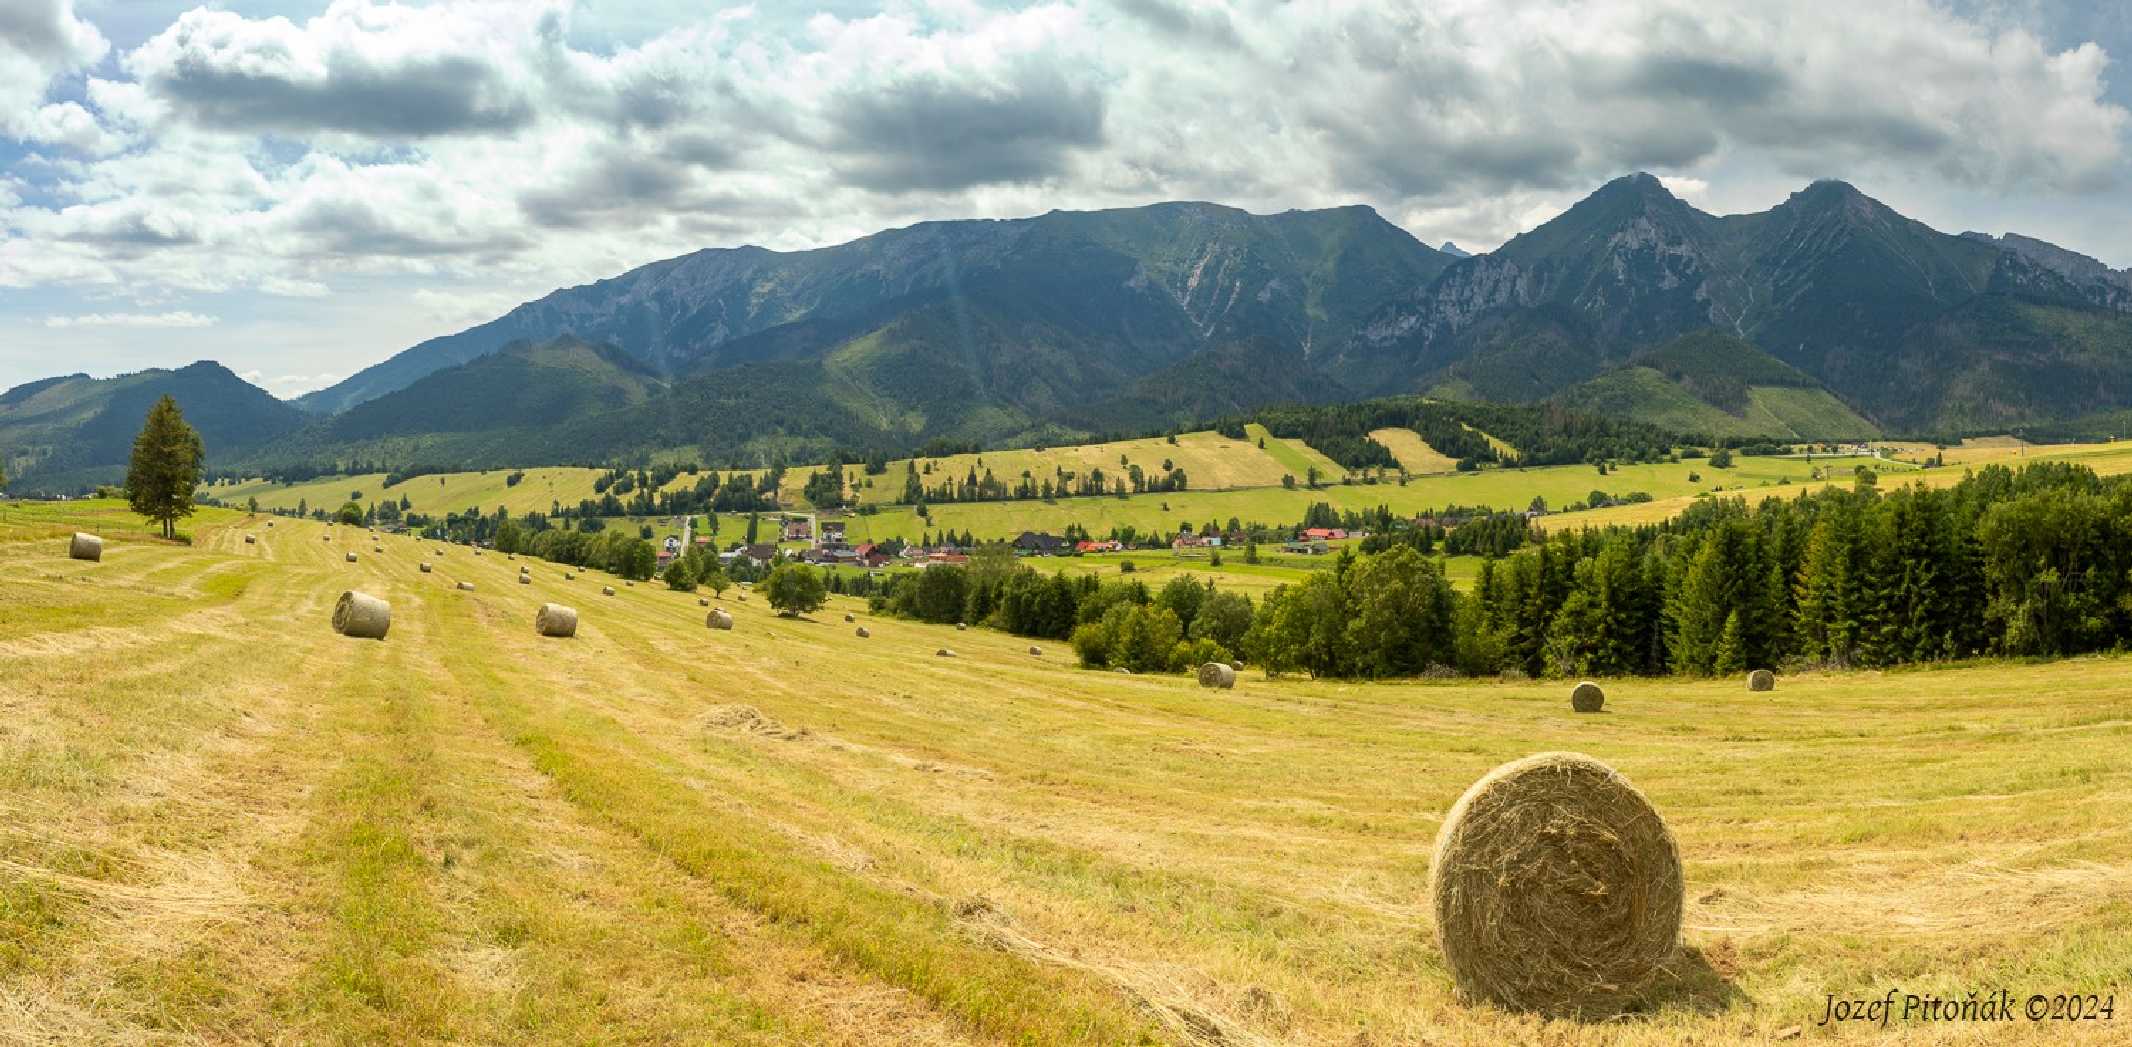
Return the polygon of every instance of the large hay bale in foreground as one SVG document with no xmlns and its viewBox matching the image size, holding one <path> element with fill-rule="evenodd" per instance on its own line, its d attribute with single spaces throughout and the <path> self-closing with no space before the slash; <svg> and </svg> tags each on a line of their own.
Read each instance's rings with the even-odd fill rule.
<svg viewBox="0 0 2132 1047">
<path fill-rule="evenodd" d="M 425 561 L 418 564 L 419 572 L 425 574 L 432 573 L 433 565 L 429 562 Z"/>
<path fill-rule="evenodd" d="M 1216 662 L 1209 662 L 1200 666 L 1197 672 L 1198 684 L 1205 688 L 1232 689 L 1236 681 L 1236 670 L 1224 663 Z"/>
<path fill-rule="evenodd" d="M 343 592 L 336 604 L 332 616 L 332 627 L 341 635 L 358 638 L 384 639 L 389 629 L 391 609 L 386 601 L 370 595 L 351 590 Z"/>
<path fill-rule="evenodd" d="M 344 558 L 346 563 L 354 563 L 358 562 L 358 554 L 352 550 L 346 553 Z"/>
<path fill-rule="evenodd" d="M 578 614 L 573 608 L 554 603 L 545 603 L 536 611 L 535 623 L 538 634 L 545 637 L 567 638 L 573 636 L 577 627 Z"/>
<path fill-rule="evenodd" d="M 1775 677 L 1773 671 L 1766 669 L 1757 669 L 1748 674 L 1747 682 L 1749 691 L 1754 692 L 1764 692 L 1773 691 L 1775 684 Z"/>
<path fill-rule="evenodd" d="M 603 586 L 601 590 L 602 595 L 611 597 L 616 595 L 616 590 L 611 586 Z"/>
<path fill-rule="evenodd" d="M 708 628 L 723 630 L 732 630 L 734 626 L 734 620 L 729 612 L 722 609 L 714 609 L 706 616 L 706 624 Z"/>
<path fill-rule="evenodd" d="M 1591 681 L 1582 681 L 1574 688 L 1571 697 L 1573 710 L 1580 713 L 1592 713 L 1602 710 L 1605 698 L 1604 693 L 1600 686 Z"/>
<path fill-rule="evenodd" d="M 1436 842 L 1429 885 L 1438 939 L 1461 999 L 1554 1017 L 1597 1019 L 1620 1014 L 1674 955 L 1680 939 L 1684 887 L 1677 845 L 1663 820 L 1637 788 L 1606 765 L 1583 754 L 1549 751 L 1499 766 L 1471 786 L 1446 815 Z"/>
<path fill-rule="evenodd" d="M 72 533 L 69 544 L 69 557 L 77 560 L 100 561 L 103 549 L 102 539 L 98 536 L 80 532 Z"/>
</svg>

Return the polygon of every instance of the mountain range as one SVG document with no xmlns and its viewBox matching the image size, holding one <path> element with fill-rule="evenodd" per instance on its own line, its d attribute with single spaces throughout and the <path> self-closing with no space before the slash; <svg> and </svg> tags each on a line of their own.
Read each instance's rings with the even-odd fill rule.
<svg viewBox="0 0 2132 1047">
<path fill-rule="evenodd" d="M 341 461 L 468 467 L 607 459 L 685 449 L 713 462 L 816 457 L 833 447 L 911 449 L 933 441 L 983 444 L 1045 442 L 1178 425 L 1281 401 L 1326 402 L 1397 393 L 1566 405 L 1660 420 L 1708 435 L 1825 437 L 2002 429 L 2132 406 L 2132 274 L 2030 237 L 1938 233 L 1838 181 L 1816 182 L 1765 212 L 1715 217 L 1688 205 L 1647 174 L 1615 179 L 1548 222 L 1483 255 L 1429 247 L 1365 206 L 1259 215 L 1209 203 L 1176 203 L 1015 219 L 929 222 L 811 251 L 708 249 L 545 296 L 471 329 L 424 342 L 298 402 L 309 421 L 262 417 L 242 443 L 209 444 L 218 461 L 266 466 Z M 60 462 L 24 454 L 19 389 L 0 398 L 0 455 Z"/>
</svg>

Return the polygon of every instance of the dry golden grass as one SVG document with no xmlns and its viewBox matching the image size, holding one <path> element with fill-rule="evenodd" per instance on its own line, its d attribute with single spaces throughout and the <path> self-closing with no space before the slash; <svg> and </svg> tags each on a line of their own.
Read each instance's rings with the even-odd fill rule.
<svg viewBox="0 0 2132 1047">
<path fill-rule="evenodd" d="M 1456 469 L 1457 460 L 1438 451 L 1429 445 L 1413 429 L 1397 428 L 1385 428 L 1371 431 L 1370 438 L 1388 449 L 1404 469 L 1415 475 L 1452 472 Z"/>
<path fill-rule="evenodd" d="M 421 576 L 417 540 L 397 538 L 350 566 L 316 525 L 203 515 L 192 548 L 155 542 L 108 505 L 0 509 L 0 1042 L 477 1042 L 1418 1044 L 1764 1042 L 1797 1025 L 1816 1041 L 1826 994 L 2117 991 L 2132 970 L 2131 659 L 1793 677 L 1754 697 L 1737 681 L 1608 681 L 1605 714 L 1571 717 L 1562 682 L 1362 685 L 1245 676 L 1234 691 L 1204 692 L 1190 678 L 1078 672 L 1063 649 L 1034 660 L 1020 638 L 870 618 L 851 600 L 799 621 L 731 600 L 735 632 L 705 630 L 694 596 L 643 585 L 591 600 L 600 578 L 509 584 L 515 563 L 450 554 Z M 1678 833 L 1688 879 L 1686 949 L 1642 1013 L 1607 1024 L 1551 1023 L 1458 1004 L 1433 946 L 1426 897 L 1430 843 L 1451 800 L 1496 763 L 1555 747 L 1589 752 L 1628 774 Z M 2014 1024 L 1846 1030 L 1850 1039 L 1933 1042 L 2122 1041 L 2121 1027 Z M 325 621 L 333 597 L 353 584 L 393 601 L 394 630 L 383 643 L 335 637 Z M 536 637 L 531 616 L 548 599 L 585 613 L 575 639 Z M 68 561 L 56 536 L 85 523 L 111 540 L 101 565 Z M 850 609 L 874 634 L 861 642 L 840 619 Z"/>
</svg>

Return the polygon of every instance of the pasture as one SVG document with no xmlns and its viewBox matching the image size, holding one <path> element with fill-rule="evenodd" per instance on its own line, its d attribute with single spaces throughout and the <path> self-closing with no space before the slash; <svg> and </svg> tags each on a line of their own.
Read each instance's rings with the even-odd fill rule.
<svg viewBox="0 0 2132 1047">
<path fill-rule="evenodd" d="M 1738 680 L 1609 680 L 1604 714 L 1571 715 L 1566 681 L 1346 683 L 1245 675 L 1234 691 L 1204 692 L 1185 677 L 1080 672 L 1061 644 L 885 620 L 842 598 L 805 620 L 726 595 L 735 630 L 707 631 L 695 596 L 643 583 L 602 598 L 600 577 L 393 536 L 373 545 L 361 530 L 212 510 L 190 522 L 191 546 L 162 543 L 115 503 L 0 505 L 0 1032 L 7 1042 L 315 1041 L 1186 1044 L 1737 1043 L 1789 1038 L 1945 1042 L 2122 1042 L 2117 1023 L 1817 1027 L 1828 995 L 2116 992 L 2132 968 L 2132 658 L 1795 676 L 1756 696 Z M 1684 948 L 1636 1013 L 1606 1024 L 1555 1023 L 1458 1003 L 1434 942 L 1426 890 L 1433 835 L 1454 798 L 1492 766 L 1548 748 L 1591 753 L 1637 783 L 1677 833 L 1687 878 Z M 383 642 L 335 636 L 328 609 L 350 587 L 390 600 L 393 625 Z M 574 639 L 536 637 L 532 615 L 547 600 L 579 609 Z M 83 528 L 107 538 L 102 563 L 67 560 L 64 535 Z"/>
</svg>

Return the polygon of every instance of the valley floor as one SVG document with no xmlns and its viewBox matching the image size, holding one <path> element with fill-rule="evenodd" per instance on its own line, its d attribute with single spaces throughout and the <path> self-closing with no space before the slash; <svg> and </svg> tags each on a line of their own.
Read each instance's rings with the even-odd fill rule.
<svg viewBox="0 0 2132 1047">
<path fill-rule="evenodd" d="M 0 1042 L 472 1042 L 1424 1044 L 1758 1042 L 1785 1036 L 1933 1042 L 2124 1042 L 2132 998 L 2114 1023 L 1818 1027 L 1828 995 L 2118 992 L 2132 969 L 2132 658 L 1784 678 L 1771 696 L 1724 681 L 1612 680 L 1605 714 L 1571 716 L 1562 681 L 1359 684 L 1246 677 L 1233 692 L 1202 691 L 1185 678 L 1080 672 L 1062 647 L 1031 657 L 1026 639 L 868 618 L 856 600 L 792 621 L 727 593 L 735 631 L 707 631 L 695 596 L 642 584 L 600 597 L 600 579 L 517 562 L 353 529 L 211 511 L 190 523 L 191 547 L 157 542 L 114 502 L 0 506 Z M 1688 878 L 1685 947 L 1643 1013 L 1607 1024 L 1550 1023 L 1456 1003 L 1433 937 L 1425 887 L 1439 818 L 1467 785 L 1496 764 L 1543 749 L 1577 749 L 1612 763 L 1643 788 L 1679 836 Z M 327 616 L 348 587 L 392 601 L 391 635 L 381 643 L 336 637 Z M 583 624 L 569 641 L 534 636 L 533 611 L 550 599 L 576 606 Z M 111 539 L 101 564 L 66 560 L 64 534 L 81 528 Z"/>
</svg>

